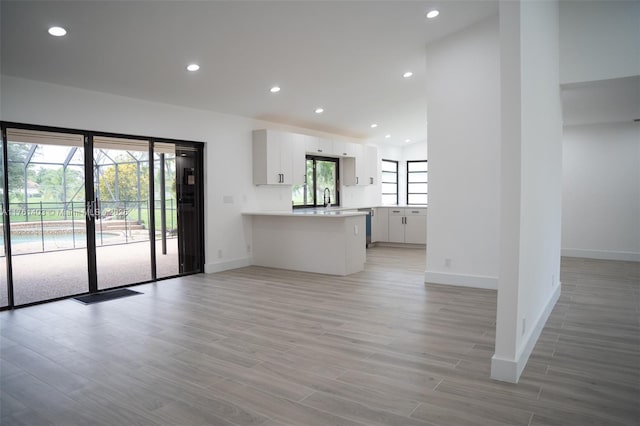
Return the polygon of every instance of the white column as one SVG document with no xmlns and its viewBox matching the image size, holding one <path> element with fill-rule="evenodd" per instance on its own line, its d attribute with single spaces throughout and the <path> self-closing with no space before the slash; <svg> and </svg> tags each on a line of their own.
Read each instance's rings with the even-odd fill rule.
<svg viewBox="0 0 640 426">
<path fill-rule="evenodd" d="M 562 176 L 562 129 L 559 88 L 558 21 L 558 3 L 554 2 L 502 1 L 500 5 L 501 79 L 501 141 L 500 262 L 495 353 L 492 359 L 491 378 L 516 383 L 560 293 L 559 273 Z"/>
</svg>

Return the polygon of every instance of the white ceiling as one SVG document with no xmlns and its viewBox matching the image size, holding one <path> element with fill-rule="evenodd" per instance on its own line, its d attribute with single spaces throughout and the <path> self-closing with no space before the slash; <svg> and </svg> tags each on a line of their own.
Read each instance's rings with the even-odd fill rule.
<svg viewBox="0 0 640 426">
<path fill-rule="evenodd" d="M 416 141 L 426 140 L 425 47 L 429 42 L 497 13 L 497 2 L 485 0 L 468 1 L 190 1 L 3 1 L 1 5 L 1 69 L 3 74 L 154 101 L 250 117 L 381 142 L 403 144 L 405 139 Z M 58 24 L 68 30 L 67 37 L 55 38 L 48 35 L 47 28 Z M 442 12 L 435 20 L 427 20 L 424 13 L 436 7 Z M 191 62 L 200 63 L 200 71 L 190 74 L 184 68 Z M 279 94 L 270 94 L 269 88 L 277 83 L 282 89 Z M 408 69 L 415 74 L 406 80 L 401 76 Z M 319 105 L 326 110 L 321 116 L 313 112 Z M 369 127 L 374 121 L 379 125 L 375 130 Z M 384 134 L 391 134 L 392 138 L 385 141 Z"/>
</svg>

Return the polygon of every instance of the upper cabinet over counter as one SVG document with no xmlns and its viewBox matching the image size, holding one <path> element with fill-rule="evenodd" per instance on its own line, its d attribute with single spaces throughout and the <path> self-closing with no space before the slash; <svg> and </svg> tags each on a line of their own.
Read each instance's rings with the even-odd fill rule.
<svg viewBox="0 0 640 426">
<path fill-rule="evenodd" d="M 378 168 L 377 147 L 359 144 L 337 139 L 331 139 L 280 131 L 262 129 L 253 131 L 253 181 L 255 185 L 301 185 L 305 183 L 306 154 L 330 157 L 344 157 L 342 169 L 342 181 L 345 186 L 366 185 L 376 184 Z"/>
<path fill-rule="evenodd" d="M 255 185 L 303 185 L 305 180 L 305 152 L 303 135 L 263 129 L 253 131 L 253 181 Z"/>
</svg>

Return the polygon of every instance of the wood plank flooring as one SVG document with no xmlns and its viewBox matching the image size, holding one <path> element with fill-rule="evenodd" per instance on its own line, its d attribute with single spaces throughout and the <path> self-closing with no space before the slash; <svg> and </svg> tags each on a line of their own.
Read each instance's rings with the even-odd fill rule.
<svg viewBox="0 0 640 426">
<path fill-rule="evenodd" d="M 496 292 L 423 284 L 425 250 L 378 247 L 369 249 L 366 270 L 345 278 L 252 267 L 210 275 L 198 275 L 136 287 L 145 294 L 87 306 L 69 300 L 0 313 L 0 425 L 251 425 L 260 426 L 393 425 L 638 425 L 640 421 L 640 272 L 638 263 L 562 259 L 562 294 L 517 386 L 489 380 L 490 362 L 494 347 Z"/>
</svg>

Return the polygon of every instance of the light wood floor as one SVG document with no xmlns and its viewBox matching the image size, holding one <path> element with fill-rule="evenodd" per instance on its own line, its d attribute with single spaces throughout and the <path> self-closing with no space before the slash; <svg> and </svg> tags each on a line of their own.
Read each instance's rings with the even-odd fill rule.
<svg viewBox="0 0 640 426">
<path fill-rule="evenodd" d="M 633 263 L 562 259 L 562 295 L 517 386 L 489 380 L 490 358 L 493 354 L 496 292 L 423 284 L 424 249 L 370 248 L 365 272 L 342 278 L 251 267 L 213 275 L 199 275 L 136 287 L 145 294 L 88 306 L 69 300 L 0 313 L 0 421 L 1 425 L 260 425 L 264 426 L 393 425 L 639 425 L 640 380 L 639 266 Z"/>
</svg>

